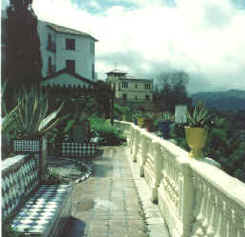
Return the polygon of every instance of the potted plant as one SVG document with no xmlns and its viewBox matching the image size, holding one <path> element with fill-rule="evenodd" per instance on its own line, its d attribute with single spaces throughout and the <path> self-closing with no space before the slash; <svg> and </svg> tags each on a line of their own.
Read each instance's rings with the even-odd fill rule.
<svg viewBox="0 0 245 237">
<path fill-rule="evenodd" d="M 143 126 L 144 127 L 148 130 L 146 131 L 152 132 L 154 127 L 154 122 L 153 117 L 151 113 L 145 113 L 144 119 Z"/>
<path fill-rule="evenodd" d="M 16 111 L 14 115 L 14 119 L 17 131 L 17 137 L 20 139 L 34 139 L 40 137 L 46 133 L 58 123 L 61 120 L 56 118 L 63 106 L 63 102 L 58 109 L 52 112 L 48 116 L 48 99 L 46 94 L 39 91 L 33 88 L 29 91 L 23 90 L 18 98 L 17 103 L 17 107 Z"/>
<path fill-rule="evenodd" d="M 208 131 L 210 124 L 212 123 L 210 119 L 211 117 L 208 112 L 208 110 L 204 107 L 203 103 L 199 102 L 194 108 L 193 112 L 191 113 L 187 111 L 187 124 L 185 127 L 185 134 L 187 143 L 191 150 L 189 154 L 190 157 L 198 159 L 203 158 L 203 154 L 202 150 L 205 145 L 207 139 Z"/>
<path fill-rule="evenodd" d="M 145 111 L 144 107 L 139 107 L 137 113 L 137 124 L 138 126 L 143 128 L 144 124 L 145 115 Z"/>
<path fill-rule="evenodd" d="M 14 123 L 16 134 L 17 139 L 14 139 L 13 144 L 15 153 L 27 153 L 32 152 L 36 153 L 40 155 L 42 152 L 41 167 L 41 172 L 44 173 L 46 169 L 47 147 L 47 140 L 45 134 L 50 130 L 55 127 L 60 120 L 57 116 L 63 106 L 63 104 L 60 105 L 58 109 L 48 115 L 48 99 L 46 94 L 33 88 L 28 91 L 26 90 L 22 90 L 17 100 L 17 106 L 16 110 L 14 114 Z"/>
<path fill-rule="evenodd" d="M 133 112 L 132 115 L 132 119 L 134 124 L 137 125 L 138 112 Z"/>
<path fill-rule="evenodd" d="M 172 121 L 170 120 L 172 120 L 172 116 L 170 112 L 164 112 L 162 115 L 162 121 L 161 119 L 158 123 L 158 127 L 162 134 L 162 137 L 166 139 L 169 139 L 170 137 L 170 125 Z"/>
</svg>

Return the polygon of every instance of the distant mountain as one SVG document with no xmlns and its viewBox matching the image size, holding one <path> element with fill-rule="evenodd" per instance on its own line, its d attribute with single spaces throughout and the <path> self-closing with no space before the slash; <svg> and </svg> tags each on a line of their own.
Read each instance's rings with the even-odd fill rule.
<svg viewBox="0 0 245 237">
<path fill-rule="evenodd" d="M 215 92 L 203 92 L 197 93 L 192 95 L 192 99 L 194 105 L 195 104 L 200 100 L 204 102 L 208 108 L 215 108 L 219 110 L 245 110 L 245 91 L 243 90 L 227 90 L 229 91 Z"/>
</svg>

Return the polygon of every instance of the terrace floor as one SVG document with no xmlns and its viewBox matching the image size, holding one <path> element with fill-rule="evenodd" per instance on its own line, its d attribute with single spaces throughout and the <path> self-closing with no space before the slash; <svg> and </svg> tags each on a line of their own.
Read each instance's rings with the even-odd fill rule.
<svg viewBox="0 0 245 237">
<path fill-rule="evenodd" d="M 93 176 L 83 182 L 74 185 L 72 196 L 73 200 L 73 205 L 72 218 L 63 236 L 78 237 L 144 237 L 149 236 L 153 237 L 162 236 L 168 236 L 167 230 L 163 220 L 160 215 L 157 205 L 152 204 L 150 200 L 150 192 L 143 178 L 138 177 L 138 171 L 136 165 L 129 160 L 128 149 L 125 145 L 118 147 L 105 147 L 103 155 L 94 161 L 94 171 Z"/>
</svg>

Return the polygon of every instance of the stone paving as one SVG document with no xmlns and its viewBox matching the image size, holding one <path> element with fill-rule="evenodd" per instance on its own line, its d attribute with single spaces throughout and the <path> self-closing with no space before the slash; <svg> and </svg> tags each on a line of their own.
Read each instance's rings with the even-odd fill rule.
<svg viewBox="0 0 245 237">
<path fill-rule="evenodd" d="M 151 219 L 156 228 L 152 231 L 158 232 L 154 234 L 149 231 L 148 226 L 145 220 L 145 212 L 142 208 L 141 201 L 137 189 L 135 179 L 131 172 L 131 166 L 128 160 L 127 147 L 122 146 L 120 147 L 105 147 L 103 156 L 94 161 L 94 175 L 84 182 L 78 184 L 74 184 L 73 199 L 73 208 L 72 219 L 63 236 L 80 237 L 136 237 L 157 236 L 161 236 L 165 237 L 164 232 L 161 228 L 161 224 L 164 228 L 164 223 L 153 222 L 160 216 L 155 214 L 154 214 Z M 148 207 L 153 211 L 152 207 Z"/>
</svg>

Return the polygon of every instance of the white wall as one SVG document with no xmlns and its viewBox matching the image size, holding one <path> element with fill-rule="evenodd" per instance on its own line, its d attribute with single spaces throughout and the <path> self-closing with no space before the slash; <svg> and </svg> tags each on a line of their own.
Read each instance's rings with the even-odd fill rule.
<svg viewBox="0 0 245 237">
<path fill-rule="evenodd" d="M 90 44 L 95 44 L 95 42 L 92 38 L 85 36 L 76 35 L 63 33 L 58 33 L 48 27 L 46 22 L 38 21 L 38 27 L 39 35 L 41 43 L 41 52 L 43 64 L 42 73 L 45 78 L 48 74 L 48 57 L 51 56 L 52 60 L 52 64 L 56 64 L 56 71 L 63 70 L 66 66 L 66 60 L 76 60 L 75 72 L 81 76 L 93 81 L 92 74 L 92 65 L 95 64 L 95 57 L 94 52 L 91 52 L 90 48 Z M 48 40 L 48 34 L 50 33 L 52 37 L 52 41 L 56 43 L 56 52 L 54 52 L 47 50 Z M 69 39 L 75 39 L 75 50 L 66 50 L 65 47 L 67 37 Z"/>
<path fill-rule="evenodd" d="M 56 42 L 56 33 L 48 27 L 47 26 L 46 22 L 38 21 L 38 29 L 40 41 L 40 47 L 42 59 L 42 76 L 44 77 L 48 76 L 48 58 L 51 57 L 53 66 L 54 65 L 56 65 L 56 56 L 55 52 L 49 51 L 51 50 L 47 50 L 48 42 L 48 34 L 51 34 L 52 40 L 54 42 Z"/>
<path fill-rule="evenodd" d="M 75 69 L 76 73 L 86 78 L 91 80 L 92 78 L 92 65 L 94 62 L 94 55 L 91 54 L 90 47 L 90 42 L 93 41 L 91 38 L 68 34 L 58 33 L 57 36 L 57 49 L 56 53 L 57 63 L 57 70 L 60 70 L 65 68 L 66 64 L 66 60 L 75 60 Z M 66 50 L 65 47 L 66 39 L 75 39 L 75 50 Z"/>
</svg>

